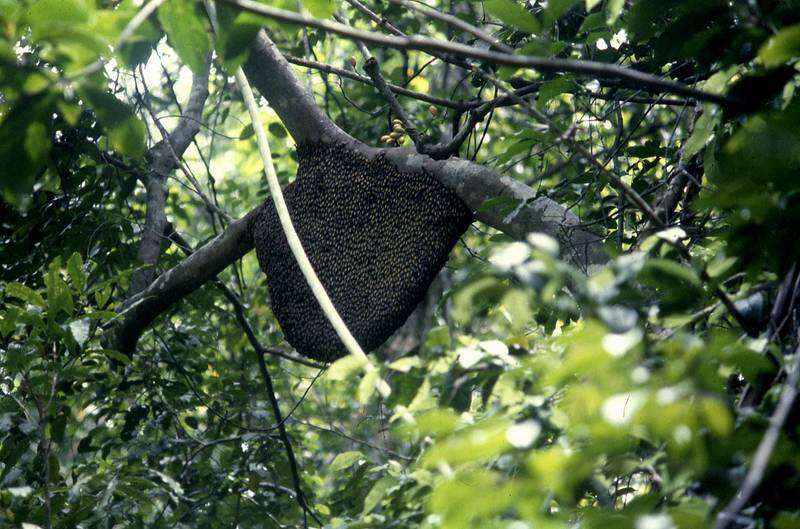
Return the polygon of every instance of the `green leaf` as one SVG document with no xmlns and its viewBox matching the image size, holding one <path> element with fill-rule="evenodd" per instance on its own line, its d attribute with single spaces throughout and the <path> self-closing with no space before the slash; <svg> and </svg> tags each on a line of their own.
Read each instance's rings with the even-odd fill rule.
<svg viewBox="0 0 800 529">
<path fill-rule="evenodd" d="M 556 55 L 565 49 L 567 45 L 566 42 L 554 40 L 547 38 L 532 38 L 518 50 L 521 55 L 528 55 L 544 57 L 548 57 Z"/>
<path fill-rule="evenodd" d="M 607 21 L 608 25 L 613 25 L 618 19 L 621 14 L 625 4 L 625 0 L 608 0 L 606 7 Z"/>
<path fill-rule="evenodd" d="M 592 10 L 595 7 L 600 4 L 602 0 L 586 0 L 586 8 L 587 12 Z"/>
<path fill-rule="evenodd" d="M 115 350 L 109 349 L 100 349 L 94 351 L 105 355 L 109 358 L 113 360 L 121 363 L 125 365 L 131 364 L 131 359 L 126 355 Z"/>
<path fill-rule="evenodd" d="M 46 308 L 46 303 L 42 296 L 37 292 L 24 285 L 16 282 L 6 284 L 5 293 L 8 296 L 20 299 L 28 303 L 42 308 Z"/>
<path fill-rule="evenodd" d="M 712 138 L 715 130 L 721 120 L 721 112 L 718 111 L 718 107 L 711 105 L 705 105 L 703 114 L 696 121 L 692 135 L 688 138 L 684 147 L 684 157 L 688 159 L 699 153 Z"/>
<path fill-rule="evenodd" d="M 548 23 L 552 23 L 556 21 L 578 2 L 578 0 L 549 0 L 545 12 L 545 21 Z"/>
<path fill-rule="evenodd" d="M 0 19 L 9 22 L 15 22 L 19 16 L 22 10 L 22 6 L 18 2 L 18 0 L 0 0 Z"/>
<path fill-rule="evenodd" d="M 557 96 L 569 92 L 575 88 L 575 84 L 571 77 L 560 77 L 546 82 L 541 85 L 537 99 L 537 108 L 542 109 L 551 100 Z"/>
<path fill-rule="evenodd" d="M 304 7 L 316 18 L 329 18 L 334 14 L 336 7 L 333 0 L 303 0 Z"/>
<path fill-rule="evenodd" d="M 704 398 L 701 402 L 703 414 L 710 431 L 717 436 L 727 436 L 732 432 L 734 424 L 731 414 L 727 406 L 715 398 Z"/>
<path fill-rule="evenodd" d="M 364 375 L 359 384 L 357 391 L 357 396 L 358 402 L 364 404 L 368 403 L 370 398 L 374 394 L 380 379 L 379 374 L 377 370 L 370 370 Z"/>
<path fill-rule="evenodd" d="M 70 257 L 67 262 L 67 270 L 70 276 L 76 290 L 83 291 L 86 285 L 86 275 L 83 270 L 83 261 L 81 255 L 75 251 Z"/>
<path fill-rule="evenodd" d="M 606 28 L 606 18 L 604 13 L 599 12 L 587 15 L 583 21 L 580 27 L 579 32 L 584 33 L 589 33 L 594 31 L 601 30 Z"/>
<path fill-rule="evenodd" d="M 203 72 L 205 68 L 206 57 L 210 51 L 210 43 L 205 24 L 195 7 L 197 3 L 192 0 L 170 0 L 160 6 L 158 10 L 158 18 L 167 34 L 169 43 L 175 50 L 181 59 L 194 73 L 199 74 Z"/>
<path fill-rule="evenodd" d="M 337 381 L 345 380 L 354 372 L 362 368 L 368 362 L 364 358 L 352 355 L 348 355 L 336 361 L 331 365 L 326 374 L 326 378 L 330 380 Z"/>
<path fill-rule="evenodd" d="M 377 481 L 373 486 L 369 493 L 365 496 L 362 515 L 370 514 L 380 503 L 383 498 L 386 497 L 388 491 L 397 483 L 396 479 L 390 476 L 385 476 Z"/>
<path fill-rule="evenodd" d="M 25 19 L 31 27 L 31 36 L 35 41 L 52 35 L 54 29 L 71 26 L 78 27 L 87 22 L 89 18 L 89 9 L 85 1 L 81 0 L 39 0 L 33 3 L 27 11 Z"/>
<path fill-rule="evenodd" d="M 0 190 L 8 201 L 14 203 L 30 192 L 36 180 L 40 178 L 48 161 L 47 157 L 52 143 L 48 126 L 51 121 L 52 103 L 54 99 L 50 93 L 45 93 L 34 96 L 18 99 L 0 122 L 0 168 Z"/>
<path fill-rule="evenodd" d="M 113 95 L 94 86 L 85 85 L 79 89 L 79 94 L 88 104 L 106 131 L 112 148 L 120 153 L 133 157 L 141 157 L 145 151 L 145 126 L 135 115 L 132 109 Z"/>
<path fill-rule="evenodd" d="M 771 68 L 779 66 L 795 58 L 800 57 L 800 24 L 784 28 L 766 42 L 759 50 L 758 56 L 761 61 L 767 68 Z"/>
<path fill-rule="evenodd" d="M 487 460 L 499 455 L 511 447 L 507 436 L 508 424 L 504 421 L 487 421 L 487 422 L 463 429 L 436 443 L 425 455 L 422 463 L 427 466 L 436 466 L 442 463 L 457 464 Z"/>
<path fill-rule="evenodd" d="M 666 259 L 649 259 L 643 268 L 665 276 L 670 276 L 675 279 L 682 281 L 694 286 L 700 286 L 701 282 L 700 279 L 694 271 L 674 261 Z"/>
<path fill-rule="evenodd" d="M 68 286 L 61 276 L 59 271 L 60 267 L 59 259 L 55 259 L 57 260 L 50 264 L 48 272 L 44 277 L 44 282 L 47 288 L 47 295 L 48 303 L 51 314 L 55 314 L 59 309 L 69 315 L 73 313 L 74 307 L 72 295 Z"/>
<path fill-rule="evenodd" d="M 247 123 L 242 129 L 239 135 L 238 140 L 244 140 L 254 136 L 254 128 L 252 123 Z"/>
<path fill-rule="evenodd" d="M 360 460 L 365 458 L 364 454 L 360 451 L 349 451 L 338 454 L 331 463 L 328 468 L 329 473 L 337 472 L 348 468 Z"/>
<path fill-rule="evenodd" d="M 513 0 L 488 0 L 485 4 L 485 8 L 488 13 L 500 20 L 505 24 L 527 33 L 538 33 L 541 28 L 540 24 L 534 15 Z"/>
<path fill-rule="evenodd" d="M 287 132 L 284 126 L 279 122 L 273 122 L 268 125 L 268 129 L 270 134 L 277 138 L 283 138 L 287 137 Z"/>
<path fill-rule="evenodd" d="M 418 367 L 422 364 L 420 358 L 416 356 L 401 358 L 391 363 L 388 367 L 393 370 L 405 373 L 409 372 L 413 368 Z"/>
<path fill-rule="evenodd" d="M 716 278 L 721 277 L 729 271 L 731 270 L 738 260 L 736 257 L 726 257 L 728 258 L 716 259 L 709 263 L 706 270 L 710 278 Z"/>
<path fill-rule="evenodd" d="M 6 305 L 3 311 L 0 311 L 0 337 L 7 337 L 15 330 L 17 322 L 21 314 L 21 309 L 12 305 Z"/>
<path fill-rule="evenodd" d="M 258 32 L 265 22 L 251 13 L 239 11 L 224 3 L 218 3 L 217 7 L 218 14 L 219 30 L 216 37 L 216 48 L 222 59 L 225 70 L 231 74 L 247 60 L 250 45 Z"/>
</svg>

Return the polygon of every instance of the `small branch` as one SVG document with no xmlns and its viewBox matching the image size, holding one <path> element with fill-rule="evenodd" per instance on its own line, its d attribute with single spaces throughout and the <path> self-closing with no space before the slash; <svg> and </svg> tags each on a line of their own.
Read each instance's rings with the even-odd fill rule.
<svg viewBox="0 0 800 529">
<path fill-rule="evenodd" d="M 304 512 L 309 514 L 321 527 L 323 523 L 309 506 L 303 491 L 300 479 L 298 467 L 292 446 L 286 430 L 279 404 L 275 395 L 274 386 L 268 371 L 262 354 L 257 353 L 257 358 L 260 372 L 263 379 L 273 412 L 274 419 L 276 422 L 280 437 L 284 445 L 289 463 L 296 499 Z"/>
<path fill-rule="evenodd" d="M 762 481 L 774 449 L 777 443 L 784 424 L 791 410 L 798 393 L 798 381 L 800 377 L 800 348 L 795 350 L 793 364 L 788 368 L 786 380 L 777 405 L 770 419 L 768 427 L 755 453 L 750 467 L 739 490 L 734 498 L 717 516 L 714 529 L 726 529 L 750 500 L 760 485 Z"/>
<path fill-rule="evenodd" d="M 313 423 L 294 418 L 294 420 L 299 423 L 320 431 L 327 432 L 339 436 L 352 442 L 358 444 L 383 452 L 391 456 L 404 461 L 409 462 L 413 461 L 413 458 L 384 447 L 375 444 L 365 440 L 354 437 L 339 429 L 332 426 L 328 427 L 317 425 Z"/>
<path fill-rule="evenodd" d="M 366 59 L 363 68 L 372 80 L 373 84 L 388 103 L 392 112 L 403 124 L 404 129 L 415 145 L 422 153 L 425 147 L 421 137 L 416 128 L 397 100 L 380 72 L 380 67 L 376 58 L 370 54 L 369 56 L 364 55 Z"/>
<path fill-rule="evenodd" d="M 514 54 L 515 50 L 509 46 L 503 43 L 491 35 L 459 18 L 454 16 L 431 8 L 423 4 L 419 3 L 411 2 L 407 0 L 390 0 L 390 2 L 400 5 L 408 9 L 421 12 L 426 16 L 446 23 L 454 27 L 471 34 L 484 42 L 506 54 Z"/>
<path fill-rule="evenodd" d="M 422 36 L 388 36 L 358 29 L 337 22 L 312 18 L 301 14 L 272 7 L 253 0 L 223 0 L 228 3 L 250 12 L 287 23 L 316 28 L 348 38 L 366 43 L 400 49 L 413 49 L 428 52 L 440 52 L 494 63 L 500 65 L 533 68 L 543 72 L 571 72 L 601 78 L 611 78 L 625 80 L 633 83 L 638 87 L 653 92 L 663 92 L 676 94 L 725 106 L 733 105 L 737 101 L 729 97 L 692 88 L 681 83 L 617 65 L 591 61 L 550 58 L 502 53 L 453 42 L 444 41 Z"/>
<path fill-rule="evenodd" d="M 380 27 L 384 28 L 393 35 L 400 37 L 407 37 L 405 33 L 390 23 L 387 18 L 380 16 L 358 0 L 345 0 L 375 23 Z M 466 70 L 470 70 L 470 65 L 460 58 L 452 57 L 446 55 L 435 51 L 430 51 L 430 55 L 447 63 L 457 66 Z"/>
<path fill-rule="evenodd" d="M 356 42 L 364 58 L 363 70 L 369 75 L 373 85 L 388 104 L 393 115 L 402 122 L 404 129 L 419 151 L 423 151 L 424 145 L 420 136 L 413 123 L 397 100 L 394 94 L 388 85 L 381 72 L 379 63 L 369 50 L 365 44 L 361 42 Z M 341 22 L 344 20 L 338 15 L 334 15 L 337 21 Z"/>
<path fill-rule="evenodd" d="M 323 73 L 336 75 L 369 85 L 375 86 L 372 80 L 368 77 L 349 70 L 339 68 L 319 62 L 284 54 L 284 56 L 289 63 L 308 68 L 315 69 Z M 435 105 L 441 106 L 458 110 L 462 110 L 466 107 L 464 104 L 418 92 L 394 84 L 386 83 L 391 91 L 397 94 L 409 97 Z"/>
<path fill-rule="evenodd" d="M 195 75 L 185 111 L 171 133 L 167 133 L 156 117 L 152 116 L 162 135 L 162 140 L 150 149 L 146 155 L 151 169 L 144 179 L 147 199 L 145 224 L 137 254 L 137 260 L 141 267 L 135 271 L 131 279 L 129 297 L 141 292 L 155 277 L 156 268 L 162 249 L 163 235 L 167 222 L 165 210 L 167 196 L 166 181 L 171 172 L 181 164 L 181 157 L 199 131 L 203 108 L 209 92 L 208 85 L 210 57 L 206 60 L 206 67 L 202 75 Z"/>
<path fill-rule="evenodd" d="M 381 17 L 371 10 L 364 4 L 358 0 L 345 0 L 351 5 L 376 23 L 380 27 L 384 28 L 389 32 L 397 36 L 404 36 L 404 33 L 399 29 L 390 23 L 385 17 Z"/>
<path fill-rule="evenodd" d="M 427 147 L 424 153 L 436 159 L 444 159 L 457 154 L 461 146 L 473 131 L 474 127 L 496 108 L 516 104 L 512 98 L 508 96 L 504 96 L 490 100 L 484 103 L 480 106 L 469 111 L 467 120 L 448 143 Z M 537 84 L 515 91 L 516 98 L 520 98 L 532 92 L 538 91 L 539 85 Z"/>
</svg>

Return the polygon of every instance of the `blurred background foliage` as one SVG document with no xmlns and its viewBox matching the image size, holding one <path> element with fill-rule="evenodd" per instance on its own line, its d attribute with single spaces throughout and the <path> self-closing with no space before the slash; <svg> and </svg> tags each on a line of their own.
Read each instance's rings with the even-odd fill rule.
<svg viewBox="0 0 800 529">
<path fill-rule="evenodd" d="M 207 52 L 216 50 L 200 132 L 168 182 L 167 216 L 191 246 L 202 244 L 268 197 L 251 125 L 231 77 L 256 30 L 264 25 L 284 53 L 359 74 L 364 60 L 354 43 L 315 29 L 278 24 L 219 2 L 220 36 L 213 38 L 201 2 L 168 0 L 122 45 L 114 45 L 143 4 L 132 0 L 0 0 L 0 521 L 1 527 L 277 527 L 505 528 L 606 527 L 649 529 L 720 527 L 800 528 L 800 415 L 796 403 L 781 419 L 780 404 L 796 385 L 800 201 L 799 2 L 795 0 L 539 0 L 433 1 L 426 5 L 480 27 L 520 54 L 620 64 L 729 97 L 725 106 L 649 92 L 629 82 L 476 63 L 475 67 L 517 88 L 532 87 L 530 100 L 659 211 L 672 229 L 659 233 L 582 154 L 515 106 L 495 108 L 476 126 L 459 152 L 569 207 L 604 240 L 613 260 L 588 275 L 559 259 L 556 242 L 539 235 L 518 242 L 478 222 L 468 231 L 413 320 L 376 355 L 392 394 L 383 399 L 346 358 L 325 370 L 267 355 L 314 520 L 303 513 L 254 354 L 228 300 L 208 284 L 159 318 L 130 358 L 104 346 L 102 331 L 114 318 L 134 273 L 145 208 L 144 188 L 136 177 L 148 168 L 147 152 L 177 120 Z M 372 48 L 388 82 L 459 104 L 502 95 L 481 76 L 420 52 Z M 371 85 L 301 67 L 297 71 L 337 125 L 375 146 L 393 126 L 388 106 Z M 264 346 L 285 349 L 253 254 L 219 276 L 240 299 Z M 404 32 L 482 46 L 473 36 L 403 5 L 369 0 L 366 6 Z M 399 100 L 422 133 L 446 142 L 466 116 L 460 108 L 404 97 Z M 332 0 L 278 1 L 268 4 L 325 18 L 338 14 L 355 27 L 380 31 L 354 4 Z M 263 107 L 279 178 L 290 183 L 297 167 L 291 139 L 272 111 Z M 779 434 L 746 505 L 729 518 L 716 518 L 745 485 L 772 424 Z M 165 271 L 184 259 L 179 249 L 167 247 L 158 266 Z M 714 292 L 730 296 L 748 327 L 746 333 Z"/>
</svg>

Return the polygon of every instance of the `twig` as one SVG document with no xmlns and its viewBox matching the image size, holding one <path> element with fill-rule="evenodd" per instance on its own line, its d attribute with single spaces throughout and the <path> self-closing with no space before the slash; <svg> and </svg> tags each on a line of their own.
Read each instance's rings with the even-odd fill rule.
<svg viewBox="0 0 800 529">
<path fill-rule="evenodd" d="M 311 422 L 295 419 L 295 421 L 317 430 L 327 432 L 341 437 L 355 443 L 377 450 L 381 451 L 398 459 L 408 462 L 413 461 L 413 458 L 399 453 L 395 451 L 375 444 L 365 440 L 354 437 L 332 426 L 328 427 L 317 425 Z"/>
<path fill-rule="evenodd" d="M 779 437 L 784 424 L 791 410 L 798 393 L 798 381 L 800 377 L 800 346 L 795 350 L 793 362 L 787 371 L 787 377 L 778 404 L 770 418 L 769 425 L 755 453 L 750 467 L 739 490 L 734 498 L 717 516 L 714 529 L 726 529 L 739 513 L 747 504 L 760 485 Z"/>
<path fill-rule="evenodd" d="M 648 91 L 672 93 L 725 106 L 733 105 L 738 101 L 727 96 L 710 93 L 690 87 L 685 84 L 617 65 L 591 61 L 550 58 L 502 53 L 453 42 L 449 42 L 422 36 L 388 36 L 358 29 L 333 21 L 317 19 L 300 14 L 272 7 L 253 0 L 223 0 L 228 3 L 250 12 L 287 23 L 318 28 L 341 36 L 368 43 L 400 49 L 413 49 L 429 52 L 441 52 L 490 62 L 501 65 L 533 68 L 543 72 L 571 72 L 603 78 L 611 78 L 627 80 Z"/>
<path fill-rule="evenodd" d="M 290 440 L 286 431 L 285 425 L 275 393 L 273 383 L 266 366 L 263 355 L 257 352 L 256 354 L 260 371 L 266 388 L 280 437 L 284 445 L 289 463 L 297 502 L 305 512 L 309 514 L 320 526 L 324 525 L 311 508 L 309 507 L 302 489 L 297 462 L 294 453 Z"/>
<path fill-rule="evenodd" d="M 385 17 L 381 17 L 371 10 L 364 4 L 358 0 L 345 0 L 351 5 L 376 23 L 380 27 L 384 28 L 391 33 L 397 36 L 404 36 L 404 33 L 399 29 L 390 23 Z"/>
<path fill-rule="evenodd" d="M 570 130 L 562 131 L 559 126 L 543 113 L 510 91 L 495 77 L 475 68 L 476 73 L 490 82 L 522 105 L 523 110 L 531 116 L 547 126 L 550 131 L 557 136 L 559 140 L 566 143 L 581 156 L 593 165 L 613 183 L 632 205 L 641 211 L 655 227 L 664 230 L 667 226 L 646 201 L 614 171 L 608 169 L 605 163 L 596 158 L 582 145 L 573 139 Z M 710 287 L 713 292 L 740 326 L 751 336 L 755 336 L 757 331 L 742 315 L 726 292 L 708 276 L 708 271 L 704 268 L 698 271 L 701 280 Z M 691 255 L 688 249 L 676 240 L 666 240 L 686 261 L 691 262 Z"/>
<path fill-rule="evenodd" d="M 406 132 L 417 148 L 419 152 L 424 152 L 425 146 L 419 133 L 413 123 L 403 109 L 392 92 L 380 71 L 380 66 L 376 58 L 372 56 L 363 44 L 361 44 L 362 49 L 367 51 L 368 57 L 365 53 L 365 60 L 363 68 L 372 80 L 373 84 L 389 105 L 393 114 L 401 121 Z"/>
<path fill-rule="evenodd" d="M 291 55 L 283 54 L 287 61 L 298 66 L 315 69 L 326 74 L 332 74 L 366 84 L 374 85 L 373 81 L 368 77 L 349 70 L 339 68 L 323 63 L 293 56 Z M 464 104 L 446 99 L 434 97 L 424 93 L 414 91 L 391 83 L 387 83 L 388 88 L 393 92 L 397 94 L 409 97 L 432 104 L 460 110 L 465 108 Z"/>
<path fill-rule="evenodd" d="M 421 12 L 426 16 L 446 23 L 454 27 L 469 33 L 506 54 L 515 54 L 514 49 L 477 27 L 457 17 L 431 8 L 423 4 L 419 3 L 411 2 L 407 0 L 390 0 L 390 2 L 397 4 L 409 9 Z"/>
</svg>

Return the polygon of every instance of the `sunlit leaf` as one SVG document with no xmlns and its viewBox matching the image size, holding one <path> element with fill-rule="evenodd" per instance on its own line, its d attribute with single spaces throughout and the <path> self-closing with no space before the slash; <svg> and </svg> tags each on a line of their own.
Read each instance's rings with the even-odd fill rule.
<svg viewBox="0 0 800 529">
<path fill-rule="evenodd" d="M 359 451 L 349 451 L 338 454 L 331 463 L 328 468 L 328 472 L 337 472 L 345 469 L 366 458 L 363 453 Z"/>
<path fill-rule="evenodd" d="M 123 154 L 134 157 L 143 156 L 145 149 L 145 126 L 137 117 L 129 106 L 111 94 L 90 85 L 84 85 L 80 91 L 81 97 L 85 99 L 105 129 L 113 149 Z"/>
<path fill-rule="evenodd" d="M 765 66 L 769 68 L 778 66 L 800 56 L 800 25 L 795 25 L 783 29 L 769 39 L 760 49 L 758 53 L 758 57 Z"/>
<path fill-rule="evenodd" d="M 335 3 L 331 0 L 303 0 L 303 4 L 308 11 L 315 17 L 320 18 L 328 18 L 332 16 L 336 9 Z"/>
<path fill-rule="evenodd" d="M 484 4 L 486 10 L 490 14 L 508 25 L 527 33 L 537 34 L 540 29 L 540 25 L 535 16 L 519 4 L 514 0 L 488 0 Z"/>
<path fill-rule="evenodd" d="M 170 0 L 161 5 L 158 10 L 158 17 L 168 36 L 169 43 L 176 51 L 183 61 L 194 73 L 199 74 L 203 72 L 205 68 L 206 57 L 210 51 L 210 43 L 205 24 L 196 8 L 198 4 L 192 0 Z"/>
</svg>

